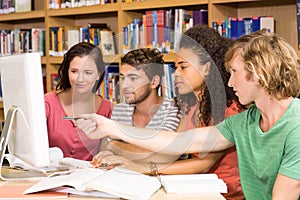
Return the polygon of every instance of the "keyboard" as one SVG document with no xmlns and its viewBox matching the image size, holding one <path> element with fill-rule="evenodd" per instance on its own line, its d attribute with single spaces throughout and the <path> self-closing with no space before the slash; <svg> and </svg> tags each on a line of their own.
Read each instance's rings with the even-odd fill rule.
<svg viewBox="0 0 300 200">
<path fill-rule="evenodd" d="M 61 159 L 58 162 L 59 167 L 64 168 L 68 168 L 69 170 L 74 169 L 79 169 L 90 168 L 94 168 L 94 164 L 93 166 L 90 161 L 81 160 L 69 157 L 65 157 Z"/>
</svg>

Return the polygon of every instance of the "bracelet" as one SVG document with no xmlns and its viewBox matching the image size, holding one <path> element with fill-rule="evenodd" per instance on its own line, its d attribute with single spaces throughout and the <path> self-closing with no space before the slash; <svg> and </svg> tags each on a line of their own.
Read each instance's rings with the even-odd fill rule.
<svg viewBox="0 0 300 200">
<path fill-rule="evenodd" d="M 158 170 L 156 163 L 155 163 L 151 161 L 150 162 L 150 175 L 153 176 L 158 176 L 159 175 Z"/>
</svg>

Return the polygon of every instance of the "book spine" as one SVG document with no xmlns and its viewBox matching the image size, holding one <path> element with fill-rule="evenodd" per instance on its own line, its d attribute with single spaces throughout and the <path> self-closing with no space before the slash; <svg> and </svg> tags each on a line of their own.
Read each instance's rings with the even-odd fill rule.
<svg viewBox="0 0 300 200">
<path fill-rule="evenodd" d="M 45 33 L 45 29 L 40 29 L 40 48 L 39 48 L 41 56 L 45 56 L 46 54 L 46 45 L 45 40 L 46 42 Z"/>
<path fill-rule="evenodd" d="M 153 17 L 153 12 L 151 11 L 146 11 L 146 21 L 147 37 L 147 47 L 151 48 L 152 46 L 153 48 L 153 24 L 152 26 L 153 21 L 152 23 Z"/>
<path fill-rule="evenodd" d="M 10 55 L 12 55 L 13 51 L 12 53 L 12 47 L 11 49 L 12 45 L 12 41 L 13 43 L 11 30 L 8 30 L 7 39 L 7 53 Z"/>
<path fill-rule="evenodd" d="M 32 52 L 39 52 L 40 42 L 40 34 L 39 29 L 35 28 L 32 28 Z"/>
<path fill-rule="evenodd" d="M 238 18 L 237 21 L 237 38 L 238 38 L 245 34 L 245 33 L 244 30 L 245 32 L 244 26 L 244 22 L 243 18 Z"/>
<path fill-rule="evenodd" d="M 147 24 L 146 14 L 142 16 L 142 20 L 143 32 L 144 35 L 143 36 L 144 40 L 143 38 L 143 43 L 142 48 L 145 48 L 146 47 L 148 42 L 147 41 L 147 29 L 146 22 Z"/>
<path fill-rule="evenodd" d="M 3 3 L 4 0 L 0 0 L 0 14 L 4 14 Z M 1 46 L 1 42 L 0 44 Z"/>
<path fill-rule="evenodd" d="M 260 29 L 264 29 L 264 28 L 268 30 L 268 32 L 274 32 L 274 17 L 270 16 L 261 16 L 260 19 Z"/>
<path fill-rule="evenodd" d="M 58 74 L 56 73 L 52 73 L 51 72 L 50 77 L 51 90 L 55 90 L 56 87 L 58 83 Z"/>
<path fill-rule="evenodd" d="M 234 40 L 236 40 L 238 35 L 238 25 L 237 18 L 231 18 L 230 22 L 231 30 L 231 34 L 230 38 Z"/>
<path fill-rule="evenodd" d="M 252 32 L 254 32 L 258 30 L 260 30 L 260 17 L 258 16 L 253 16 L 252 19 Z"/>
<path fill-rule="evenodd" d="M 128 42 L 128 26 L 124 26 L 122 29 L 123 39 L 123 46 L 122 44 L 123 48 L 123 54 L 125 54 L 129 51 Z"/>
<path fill-rule="evenodd" d="M 24 12 L 31 11 L 32 9 L 32 0 L 26 0 L 22 1 L 15 1 L 15 5 L 17 6 L 15 6 L 16 12 Z"/>
<path fill-rule="evenodd" d="M 202 9 L 200 11 L 200 21 L 199 19 L 200 24 L 208 24 L 208 10 Z"/>
<path fill-rule="evenodd" d="M 57 55 L 59 56 L 63 56 L 64 48 L 65 41 L 64 38 L 64 29 L 63 27 L 59 27 L 57 35 Z"/>
<path fill-rule="evenodd" d="M 87 27 L 81 27 L 80 30 L 80 41 L 83 42 L 89 42 L 89 31 Z"/>
<path fill-rule="evenodd" d="M 152 12 L 152 19 L 153 35 L 153 48 L 156 48 L 157 46 L 158 38 L 157 40 L 158 35 L 157 30 L 157 11 L 155 10 L 153 11 Z"/>
<path fill-rule="evenodd" d="M 164 47 L 165 41 L 165 10 L 158 10 L 157 13 L 157 45 L 158 49 L 162 52 L 164 52 L 164 50 L 162 50 L 166 47 Z"/>
<path fill-rule="evenodd" d="M 252 19 L 248 17 L 246 18 L 244 18 L 244 34 L 246 34 L 246 35 L 251 33 L 252 29 Z"/>
</svg>

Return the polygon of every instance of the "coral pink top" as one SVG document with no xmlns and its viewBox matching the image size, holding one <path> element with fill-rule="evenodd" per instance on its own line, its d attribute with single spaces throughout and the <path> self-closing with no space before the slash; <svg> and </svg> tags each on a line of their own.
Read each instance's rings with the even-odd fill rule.
<svg viewBox="0 0 300 200">
<path fill-rule="evenodd" d="M 77 159 L 86 160 L 92 160 L 93 156 L 98 153 L 101 140 L 93 140 L 88 138 L 85 133 L 84 133 L 74 125 L 73 121 L 69 120 L 63 120 L 62 117 L 66 115 L 64 110 L 58 97 L 55 92 L 50 92 L 45 95 L 45 102 L 46 112 L 49 143 L 49 147 L 59 147 L 63 151 L 64 157 L 72 157 Z M 97 113 L 106 117 L 110 118 L 112 111 L 112 106 L 111 102 L 106 99 L 102 98 L 100 106 Z"/>
<path fill-rule="evenodd" d="M 228 200 L 239 200 L 244 199 L 244 194 L 243 196 L 242 188 L 240 183 L 240 179 L 238 166 L 238 162 L 237 153 L 235 147 L 233 147 L 229 149 L 228 148 L 227 152 L 222 159 L 221 159 L 210 169 L 208 173 L 213 173 L 217 174 L 219 178 L 223 179 L 226 184 L 228 189 L 228 193 L 224 193 L 223 196 Z M 238 113 L 238 110 L 236 102 L 233 102 L 230 107 L 227 107 L 225 113 L 226 117 Z M 191 108 L 191 109 L 189 113 L 189 124 L 187 125 L 187 129 L 196 128 L 193 124 L 191 119 L 196 108 L 196 105 Z M 199 154 L 193 154 L 193 157 L 198 157 Z"/>
</svg>

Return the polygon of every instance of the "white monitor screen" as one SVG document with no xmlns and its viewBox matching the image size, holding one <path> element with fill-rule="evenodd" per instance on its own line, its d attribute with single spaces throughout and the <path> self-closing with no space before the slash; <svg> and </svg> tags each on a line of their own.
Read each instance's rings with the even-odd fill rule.
<svg viewBox="0 0 300 200">
<path fill-rule="evenodd" d="M 46 122 L 44 98 L 41 61 L 40 54 L 38 53 L 28 53 L 24 54 L 0 57 L 0 70 L 3 96 L 4 112 L 6 117 L 8 110 L 14 106 L 18 108 L 12 126 L 8 143 L 8 148 L 9 152 L 26 162 L 36 167 L 49 166 L 49 148 Z"/>
</svg>

